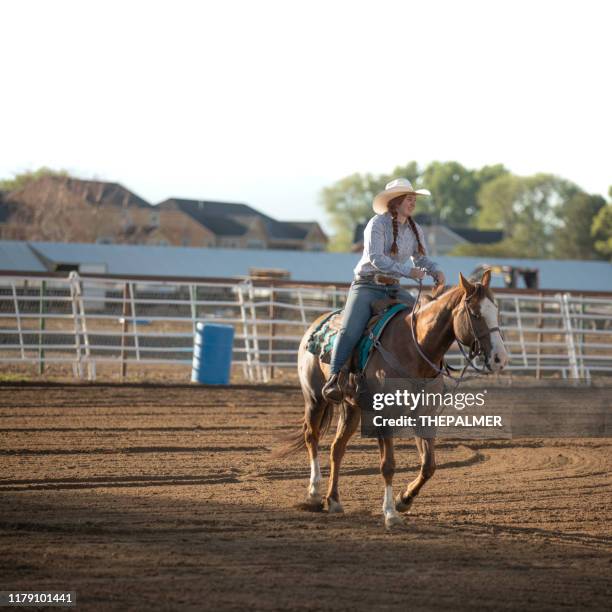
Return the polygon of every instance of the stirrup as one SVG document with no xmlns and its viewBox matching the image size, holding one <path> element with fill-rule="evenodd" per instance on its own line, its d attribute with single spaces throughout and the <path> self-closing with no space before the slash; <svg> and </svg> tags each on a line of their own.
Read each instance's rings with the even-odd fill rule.
<svg viewBox="0 0 612 612">
<path fill-rule="evenodd" d="M 322 389 L 322 394 L 325 400 L 335 402 L 340 402 L 344 396 L 344 384 L 346 381 L 346 375 L 348 370 L 345 365 L 338 373 L 332 374 Z"/>
</svg>

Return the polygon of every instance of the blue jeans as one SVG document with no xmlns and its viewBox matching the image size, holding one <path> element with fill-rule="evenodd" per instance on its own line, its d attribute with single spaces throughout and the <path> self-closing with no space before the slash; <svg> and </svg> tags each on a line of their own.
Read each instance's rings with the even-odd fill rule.
<svg viewBox="0 0 612 612">
<path fill-rule="evenodd" d="M 372 315 L 371 302 L 389 297 L 393 297 L 398 299 L 412 307 L 415 301 L 413 297 L 406 289 L 402 289 L 397 285 L 381 285 L 371 281 L 355 280 L 350 287 L 346 303 L 344 308 L 342 326 L 335 340 L 330 363 L 331 373 L 337 373 L 348 359 L 362 335 L 368 321 Z"/>
</svg>

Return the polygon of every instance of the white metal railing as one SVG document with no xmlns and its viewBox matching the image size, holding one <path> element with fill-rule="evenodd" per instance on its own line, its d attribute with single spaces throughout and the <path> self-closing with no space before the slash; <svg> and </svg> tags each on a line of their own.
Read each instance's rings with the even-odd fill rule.
<svg viewBox="0 0 612 612">
<path fill-rule="evenodd" d="M 195 323 L 206 321 L 231 324 L 235 330 L 233 362 L 242 366 L 249 380 L 266 381 L 273 377 L 275 368 L 295 368 L 298 344 L 310 322 L 323 313 L 343 306 L 347 290 L 331 286 L 263 286 L 247 281 L 202 282 L 162 281 L 82 277 L 73 272 L 68 278 L 15 276 L 0 277 L 0 368 L 3 363 L 36 363 L 41 374 L 48 363 L 69 363 L 75 376 L 96 379 L 96 364 L 116 363 L 124 376 L 129 364 L 191 364 Z M 569 294 L 537 295 L 519 293 L 498 293 L 501 324 L 511 359 L 507 371 L 541 376 L 551 372 L 570 378 L 590 378 L 593 374 L 612 372 L 612 299 L 583 297 Z M 460 366 L 464 359 L 456 349 L 448 355 L 451 365 Z"/>
</svg>

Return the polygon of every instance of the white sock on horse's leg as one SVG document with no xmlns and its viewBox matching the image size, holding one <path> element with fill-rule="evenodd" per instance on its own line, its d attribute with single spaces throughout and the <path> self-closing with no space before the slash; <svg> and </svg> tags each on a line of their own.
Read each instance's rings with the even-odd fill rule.
<svg viewBox="0 0 612 612">
<path fill-rule="evenodd" d="M 386 518 L 389 514 L 393 514 L 395 512 L 395 508 L 393 500 L 393 489 L 392 485 L 386 485 L 385 488 L 384 498 L 382 510 Z"/>
<path fill-rule="evenodd" d="M 309 497 L 312 499 L 316 499 L 320 500 L 321 498 L 319 489 L 321 480 L 322 479 L 320 467 L 319 457 L 318 456 L 311 460 L 311 471 L 309 489 Z"/>
<path fill-rule="evenodd" d="M 393 488 L 391 484 L 385 486 L 384 500 L 382 508 L 385 520 L 385 524 L 388 528 L 398 524 L 403 524 L 403 520 L 401 516 L 397 511 L 395 507 L 395 503 L 393 495 Z"/>
</svg>

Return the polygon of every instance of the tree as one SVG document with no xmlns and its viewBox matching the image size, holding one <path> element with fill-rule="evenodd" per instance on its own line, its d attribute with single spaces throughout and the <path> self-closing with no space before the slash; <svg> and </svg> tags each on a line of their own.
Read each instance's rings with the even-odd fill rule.
<svg viewBox="0 0 612 612">
<path fill-rule="evenodd" d="M 394 178 L 401 177 L 408 178 L 416 188 L 427 187 L 432 193 L 432 198 L 418 198 L 418 213 L 429 213 L 435 221 L 459 225 L 472 225 L 478 211 L 477 193 L 483 185 L 508 172 L 504 165 L 485 166 L 479 170 L 468 170 L 457 162 L 432 162 L 422 172 L 416 162 L 412 161 L 403 166 L 397 166 L 391 173 L 378 175 L 357 173 L 343 178 L 321 192 L 321 203 L 331 218 L 331 223 L 336 232 L 329 247 L 333 250 L 348 250 L 352 242 L 355 228 L 358 224 L 366 222 L 372 215 L 372 201 L 376 193 L 384 189 L 385 184 Z"/>
<path fill-rule="evenodd" d="M 416 161 L 412 161 L 403 166 L 396 166 L 391 173 L 387 175 L 383 175 L 385 178 L 385 184 L 391 180 L 400 177 L 407 178 L 417 188 L 422 188 L 422 174 Z"/>
<path fill-rule="evenodd" d="M 13 191 L 24 187 L 28 182 L 39 179 L 44 176 L 69 176 L 69 173 L 65 170 L 54 170 L 47 167 L 40 167 L 39 169 L 32 171 L 26 171 L 21 173 L 15 174 L 12 179 L 0 179 L 0 191 Z"/>
<path fill-rule="evenodd" d="M 502 164 L 496 164 L 494 165 L 485 165 L 480 169 L 475 171 L 474 174 L 475 178 L 481 188 L 485 184 L 503 175 L 510 174 L 510 171 Z"/>
<path fill-rule="evenodd" d="M 429 213 L 434 221 L 449 225 L 475 226 L 480 229 L 500 229 L 504 231 L 504 240 L 495 245 L 462 245 L 454 254 L 485 254 L 521 257 L 551 257 L 563 242 L 562 238 L 555 239 L 555 232 L 565 224 L 564 216 L 581 215 L 573 209 L 580 208 L 579 201 L 568 203 L 583 191 L 572 182 L 560 177 L 543 173 L 525 177 L 514 176 L 502 164 L 490 165 L 474 170 L 468 169 L 456 161 L 432 162 L 421 172 L 415 161 L 396 167 L 391 174 L 354 174 L 344 178 L 322 191 L 322 204 L 329 215 L 336 233 L 332 241 L 331 250 L 346 250 L 350 247 L 356 225 L 365 222 L 372 214 L 371 204 L 374 197 L 390 179 L 400 176 L 408 178 L 417 188 L 425 187 L 432 192 L 432 198 L 419 198 L 417 212 Z M 586 230 L 582 227 L 579 241 L 582 246 L 576 246 L 577 252 L 584 252 Z M 598 204 L 594 200 L 590 206 Z"/>
<path fill-rule="evenodd" d="M 483 185 L 502 175 L 507 174 L 508 170 L 502 165 L 485 166 L 479 170 L 469 170 L 456 161 L 441 162 L 435 161 L 427 166 L 423 174 L 423 183 L 432 193 L 432 197 L 429 201 L 429 211 L 435 221 L 448 225 L 473 226 L 479 210 L 477 195 Z"/>
<path fill-rule="evenodd" d="M 524 188 L 523 181 L 515 175 L 508 174 L 497 178 L 483 186 L 478 195 L 479 211 L 476 221 L 476 226 L 480 229 L 500 229 L 506 231 L 515 221 L 516 214 L 513 209 L 514 202 L 519 199 Z"/>
<path fill-rule="evenodd" d="M 597 254 L 606 259 L 612 261 L 612 203 L 608 203 L 600 209 L 596 216 L 594 217 L 591 232 L 592 237 L 594 241 L 594 247 Z M 612 186 L 609 192 L 611 198 L 612 196 Z"/>
<path fill-rule="evenodd" d="M 586 193 L 576 193 L 560 206 L 558 210 L 558 215 L 562 223 L 555 231 L 554 238 L 554 248 L 553 255 L 560 259 L 593 259 L 600 258 L 601 254 L 597 252 L 592 231 L 595 217 L 606 204 L 605 199 L 597 195 L 590 195 Z"/>
<path fill-rule="evenodd" d="M 355 173 L 338 181 L 331 186 L 323 189 L 321 197 L 322 204 L 331 219 L 331 224 L 335 231 L 334 235 L 330 244 L 330 250 L 339 251 L 346 251 L 350 249 L 355 229 L 371 212 L 372 198 L 385 186 L 381 179 L 371 174 L 363 174 Z"/>
<path fill-rule="evenodd" d="M 432 193 L 432 197 L 429 204 L 429 211 L 436 222 L 454 225 L 469 225 L 478 209 L 476 197 L 479 187 L 474 175 L 474 171 L 468 170 L 458 162 L 442 162 L 434 161 L 428 165 L 423 174 L 423 182 Z"/>
<path fill-rule="evenodd" d="M 481 229 L 502 229 L 506 236 L 504 240 L 505 244 L 514 248 L 514 257 L 550 257 L 553 249 L 552 242 L 554 231 L 560 224 L 556 211 L 565 201 L 581 191 L 576 185 L 565 179 L 549 174 L 538 174 L 528 177 L 521 177 L 510 174 L 502 174 L 493 180 L 483 185 L 478 196 L 480 211 L 477 218 L 477 226 Z"/>
</svg>

